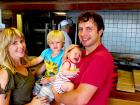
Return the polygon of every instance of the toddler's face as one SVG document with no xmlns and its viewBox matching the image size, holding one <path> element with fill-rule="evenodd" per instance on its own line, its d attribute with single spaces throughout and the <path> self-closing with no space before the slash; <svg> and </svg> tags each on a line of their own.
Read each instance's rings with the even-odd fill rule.
<svg viewBox="0 0 140 105">
<path fill-rule="evenodd" d="M 81 58 L 81 52 L 79 48 L 76 47 L 72 49 L 68 54 L 68 59 L 69 59 L 74 63 L 79 63 L 79 62 Z"/>
<path fill-rule="evenodd" d="M 60 51 L 63 47 L 63 42 L 57 39 L 55 39 L 49 43 L 49 45 L 50 49 L 54 52 L 56 52 Z"/>
</svg>

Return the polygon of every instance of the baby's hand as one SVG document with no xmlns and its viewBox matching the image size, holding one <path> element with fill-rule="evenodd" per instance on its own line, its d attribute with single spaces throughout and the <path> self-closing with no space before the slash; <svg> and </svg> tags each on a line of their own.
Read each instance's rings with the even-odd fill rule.
<svg viewBox="0 0 140 105">
<path fill-rule="evenodd" d="M 67 87 L 63 85 L 62 84 L 61 89 L 64 93 L 65 92 L 68 90 L 68 87 Z"/>
<path fill-rule="evenodd" d="M 49 78 L 47 77 L 43 77 L 40 82 L 40 84 L 44 84 L 42 85 L 49 83 Z"/>
<path fill-rule="evenodd" d="M 61 88 L 63 92 L 67 92 L 73 90 L 74 88 L 74 84 L 71 82 L 65 82 L 61 87 Z"/>
</svg>

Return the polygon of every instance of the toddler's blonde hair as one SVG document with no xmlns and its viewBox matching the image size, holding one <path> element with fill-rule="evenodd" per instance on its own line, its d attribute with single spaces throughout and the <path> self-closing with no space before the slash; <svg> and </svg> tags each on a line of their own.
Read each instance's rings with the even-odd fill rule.
<svg viewBox="0 0 140 105">
<path fill-rule="evenodd" d="M 47 42 L 48 44 L 52 42 L 54 41 L 52 40 L 58 39 L 56 40 L 61 40 L 59 41 L 63 43 L 63 46 L 65 42 L 65 38 L 63 32 L 58 30 L 53 30 L 49 32 L 47 36 Z"/>
</svg>

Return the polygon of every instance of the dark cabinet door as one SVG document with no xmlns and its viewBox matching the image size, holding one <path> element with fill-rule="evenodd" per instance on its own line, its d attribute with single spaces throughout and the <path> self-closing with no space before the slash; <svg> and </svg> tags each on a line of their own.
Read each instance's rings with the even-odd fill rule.
<svg viewBox="0 0 140 105">
<path fill-rule="evenodd" d="M 23 32 L 25 35 L 26 43 L 29 57 L 30 56 L 39 56 L 43 50 L 47 47 L 46 39 L 46 35 L 47 35 L 49 29 L 51 29 L 51 21 L 52 21 L 50 17 L 46 14 L 44 12 L 42 17 L 42 13 L 31 12 L 27 13 L 29 12 L 25 12 L 22 16 L 23 22 Z"/>
</svg>

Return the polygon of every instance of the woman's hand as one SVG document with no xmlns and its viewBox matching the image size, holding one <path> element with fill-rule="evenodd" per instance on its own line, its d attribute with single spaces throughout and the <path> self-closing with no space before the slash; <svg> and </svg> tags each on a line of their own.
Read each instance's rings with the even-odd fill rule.
<svg viewBox="0 0 140 105">
<path fill-rule="evenodd" d="M 30 104 L 26 104 L 29 105 L 46 105 L 47 101 L 48 103 L 48 98 L 46 97 L 41 97 L 35 96 L 32 100 Z"/>
</svg>

